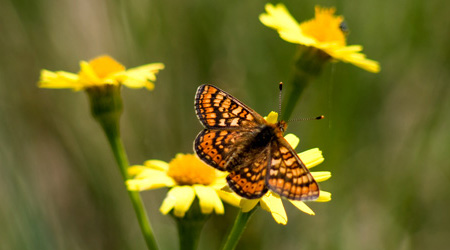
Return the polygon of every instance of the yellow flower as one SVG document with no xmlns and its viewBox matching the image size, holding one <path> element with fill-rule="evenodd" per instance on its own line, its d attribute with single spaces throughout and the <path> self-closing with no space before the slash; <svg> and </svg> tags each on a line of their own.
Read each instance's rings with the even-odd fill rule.
<svg viewBox="0 0 450 250">
<path fill-rule="evenodd" d="M 126 182 L 128 189 L 134 191 L 139 191 L 167 187 L 171 187 L 159 210 L 164 214 L 168 214 L 172 209 L 174 215 L 182 218 L 189 209 L 197 195 L 202 214 L 210 214 L 214 211 L 218 214 L 224 214 L 224 208 L 222 199 L 235 205 L 239 202 L 237 198 L 220 189 L 226 185 L 225 174 L 212 168 L 201 161 L 194 154 L 177 154 L 175 158 L 168 163 L 158 160 L 149 160 L 144 163 L 144 166 L 133 166 L 129 168 L 128 173 L 134 177 Z"/>
<path fill-rule="evenodd" d="M 263 209 L 271 213 L 276 222 L 280 224 L 286 225 L 288 220 L 282 201 L 281 197 L 277 194 L 269 190 L 264 196 L 258 199 L 247 199 L 239 198 L 240 200 L 239 206 L 240 206 L 243 212 L 248 212 L 254 208 L 259 203 Z M 324 161 L 321 151 L 317 147 L 298 154 L 299 157 L 306 166 L 309 169 L 316 166 Z M 293 205 L 303 212 L 312 215 L 315 213 L 303 201 L 289 200 Z M 317 172 L 311 172 L 314 178 L 318 182 L 322 182 L 328 180 L 331 176 L 331 172 L 327 171 L 319 171 Z M 288 134 L 284 137 L 294 149 L 295 149 L 299 142 L 299 138 L 293 134 Z M 331 200 L 331 193 L 321 190 L 318 199 L 314 202 L 327 202 Z M 278 115 L 276 112 L 271 112 L 266 119 L 268 123 L 276 123 Z M 233 195 L 238 196 L 233 193 Z"/>
<path fill-rule="evenodd" d="M 107 55 L 95 58 L 88 62 L 84 61 L 80 61 L 80 71 L 78 74 L 62 71 L 53 72 L 45 69 L 41 71 L 40 80 L 38 84 L 40 88 L 69 88 L 76 91 L 98 86 L 109 85 L 124 85 L 130 88 L 140 88 L 144 87 L 151 91 L 154 87 L 153 83 L 156 79 L 156 74 L 165 67 L 163 63 L 157 63 L 149 64 L 126 70 L 125 67 Z"/>
<path fill-rule="evenodd" d="M 265 5 L 266 13 L 261 14 L 259 18 L 262 23 L 267 26 L 277 30 L 281 38 L 289 42 L 316 48 L 324 52 L 334 59 L 353 64 L 368 71 L 376 73 L 380 71 L 379 63 L 373 60 L 367 59 L 365 55 L 359 52 L 363 49 L 361 45 L 346 45 L 346 31 L 342 27 L 344 19 L 342 16 L 334 16 L 335 8 L 322 8 L 319 6 L 315 6 L 315 18 L 305 21 L 300 24 L 294 19 L 283 4 L 273 5 L 269 3 Z"/>
</svg>

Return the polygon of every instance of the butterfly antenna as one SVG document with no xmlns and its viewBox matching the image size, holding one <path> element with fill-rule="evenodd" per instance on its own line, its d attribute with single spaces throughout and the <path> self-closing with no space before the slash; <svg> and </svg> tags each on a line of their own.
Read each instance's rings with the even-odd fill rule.
<svg viewBox="0 0 450 250">
<path fill-rule="evenodd" d="M 315 120 L 320 120 L 325 118 L 324 114 L 323 116 L 322 114 L 321 116 L 309 118 L 301 118 L 289 120 L 288 122 L 299 121 Z"/>
<path fill-rule="evenodd" d="M 282 100 L 282 88 L 283 84 L 281 81 L 279 84 L 279 108 L 278 117 L 281 117 Z"/>
</svg>

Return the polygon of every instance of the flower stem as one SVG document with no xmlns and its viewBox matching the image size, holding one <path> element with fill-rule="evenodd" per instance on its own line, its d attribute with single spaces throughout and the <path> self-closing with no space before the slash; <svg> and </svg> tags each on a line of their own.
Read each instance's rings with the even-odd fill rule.
<svg viewBox="0 0 450 250">
<path fill-rule="evenodd" d="M 123 107 L 123 105 L 120 93 L 120 86 L 114 85 L 105 85 L 103 86 L 93 87 L 86 89 L 89 98 L 92 116 L 99 122 L 103 129 L 110 145 L 122 176 L 124 182 L 130 178 L 127 171 L 129 164 L 125 149 L 120 137 L 120 127 L 119 122 Z M 153 250 L 158 249 L 151 227 L 150 223 L 141 198 L 139 192 L 133 191 L 127 191 L 130 198 L 138 220 L 141 230 L 146 242 L 148 249 Z"/>
<path fill-rule="evenodd" d="M 236 218 L 235 222 L 231 231 L 228 236 L 227 240 L 223 248 L 221 249 L 226 250 L 234 250 L 245 229 L 249 220 L 256 210 L 257 206 L 256 205 L 253 209 L 248 212 L 245 213 L 240 210 Z"/>
<path fill-rule="evenodd" d="M 122 142 L 119 135 L 118 124 L 111 123 L 107 124 L 101 122 L 103 128 L 113 151 L 114 156 L 119 167 L 124 183 L 129 177 L 127 171 L 128 165 L 129 167 L 127 156 Z M 158 249 L 148 217 L 146 212 L 141 198 L 139 192 L 135 191 L 128 191 L 128 194 L 131 200 L 134 209 L 143 235 L 147 245 L 148 249 L 152 250 L 156 250 Z"/>
<path fill-rule="evenodd" d="M 192 204 L 190 209 L 187 212 L 184 217 L 180 218 L 172 214 L 172 217 L 176 220 L 178 229 L 180 250 L 193 250 L 197 249 L 201 232 L 206 221 L 209 219 L 210 215 L 208 214 L 202 214 L 200 208 L 198 198 Z"/>
</svg>

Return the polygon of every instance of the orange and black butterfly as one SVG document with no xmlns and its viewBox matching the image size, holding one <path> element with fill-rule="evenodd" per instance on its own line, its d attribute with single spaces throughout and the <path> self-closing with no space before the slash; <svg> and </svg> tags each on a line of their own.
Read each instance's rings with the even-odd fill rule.
<svg viewBox="0 0 450 250">
<path fill-rule="evenodd" d="M 315 200 L 319 195 L 319 187 L 307 168 L 283 136 L 287 124 L 283 121 L 273 124 L 266 122 L 264 118 L 253 110 L 232 96 L 220 89 L 211 85 L 201 85 L 197 90 L 195 98 L 195 109 L 199 120 L 206 128 L 199 133 L 194 142 L 194 149 L 201 160 L 219 170 L 228 172 L 227 181 L 230 188 L 240 196 L 249 199 L 256 199 L 264 195 L 269 189 L 283 197 L 294 200 Z"/>
</svg>

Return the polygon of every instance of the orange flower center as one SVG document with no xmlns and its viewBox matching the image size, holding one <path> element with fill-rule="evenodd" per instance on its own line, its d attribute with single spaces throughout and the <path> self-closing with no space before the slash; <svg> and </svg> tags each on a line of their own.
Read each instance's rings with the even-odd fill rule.
<svg viewBox="0 0 450 250">
<path fill-rule="evenodd" d="M 179 154 L 169 162 L 169 169 L 167 173 L 172 178 L 180 185 L 191 185 L 196 184 L 209 185 L 214 181 L 216 176 L 214 168 L 207 165 L 200 160 L 194 155 L 190 154 L 182 155 L 184 154 Z"/>
<path fill-rule="evenodd" d="M 115 73 L 120 72 L 125 70 L 125 67 L 116 61 L 112 58 L 108 56 L 100 56 L 89 61 L 89 64 L 93 69 L 97 75 L 100 79 L 104 78 L 113 73 Z"/>
<path fill-rule="evenodd" d="M 315 38 L 318 42 L 325 43 L 336 43 L 337 45 L 344 46 L 346 45 L 346 40 L 345 35 L 341 28 L 341 25 L 344 20 L 342 16 L 334 16 L 335 10 L 334 8 L 322 8 L 316 5 L 315 12 L 315 18 L 304 22 L 300 24 L 300 26 L 305 35 Z"/>
</svg>

